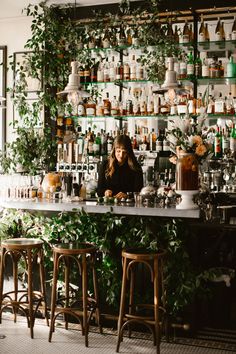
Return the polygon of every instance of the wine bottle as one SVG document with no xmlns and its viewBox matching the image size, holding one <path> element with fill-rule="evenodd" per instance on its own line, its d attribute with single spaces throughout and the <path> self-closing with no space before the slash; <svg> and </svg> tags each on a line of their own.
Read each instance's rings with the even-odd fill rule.
<svg viewBox="0 0 236 354">
<path fill-rule="evenodd" d="M 183 29 L 182 39 L 183 43 L 188 43 L 190 40 L 190 33 L 188 23 L 186 19 Z"/>
<path fill-rule="evenodd" d="M 187 78 L 191 80 L 192 79 L 194 78 L 194 60 L 192 52 L 191 51 L 188 55 L 187 64 Z"/>
<path fill-rule="evenodd" d="M 215 30 L 215 40 L 218 41 L 222 41 L 222 28 L 220 18 L 218 18 L 218 19 Z"/>
<path fill-rule="evenodd" d="M 231 38 L 232 40 L 236 40 L 236 16 L 234 16 L 234 21 L 232 27 L 231 34 Z"/>
<path fill-rule="evenodd" d="M 200 42 L 204 42 L 206 41 L 206 37 L 205 34 L 206 34 L 204 21 L 203 20 L 203 16 L 201 16 L 201 21 L 199 31 L 198 41 Z"/>
</svg>

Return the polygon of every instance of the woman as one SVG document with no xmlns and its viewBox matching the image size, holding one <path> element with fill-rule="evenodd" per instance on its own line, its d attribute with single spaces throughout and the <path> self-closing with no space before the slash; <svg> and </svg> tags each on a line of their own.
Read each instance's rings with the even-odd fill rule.
<svg viewBox="0 0 236 354">
<path fill-rule="evenodd" d="M 138 192 L 142 189 L 143 185 L 143 178 L 142 169 L 137 160 L 134 154 L 130 138 L 126 135 L 120 135 L 115 138 L 112 151 L 107 161 L 102 164 L 99 173 L 97 194 L 100 196 L 115 197 L 119 199 L 127 197 L 127 192 Z"/>
</svg>

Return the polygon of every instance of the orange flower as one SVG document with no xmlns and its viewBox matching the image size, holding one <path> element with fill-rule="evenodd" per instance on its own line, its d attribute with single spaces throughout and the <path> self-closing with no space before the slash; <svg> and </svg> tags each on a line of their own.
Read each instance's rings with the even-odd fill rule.
<svg viewBox="0 0 236 354">
<path fill-rule="evenodd" d="M 204 155 L 207 151 L 207 149 L 205 145 L 203 144 L 199 145 L 196 147 L 196 154 L 199 156 L 204 156 Z"/>
<path fill-rule="evenodd" d="M 200 145 L 202 145 L 203 142 L 201 137 L 198 135 L 194 135 L 193 138 L 192 142 L 193 140 L 193 144 Z"/>
</svg>

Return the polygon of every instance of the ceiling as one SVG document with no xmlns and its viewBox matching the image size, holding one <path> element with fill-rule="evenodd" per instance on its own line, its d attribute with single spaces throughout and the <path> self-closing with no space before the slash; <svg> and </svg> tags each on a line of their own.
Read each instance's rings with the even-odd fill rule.
<svg viewBox="0 0 236 354">
<path fill-rule="evenodd" d="M 26 14 L 22 14 L 22 10 L 30 4 L 37 4 L 43 1 L 41 0 L 0 0 L 0 19 L 4 19 L 22 16 Z M 70 3 L 75 4 L 75 1 L 77 6 L 81 6 L 100 5 L 105 4 L 116 3 L 120 1 L 118 0 L 65 0 L 48 0 L 48 4 L 68 4 Z"/>
</svg>

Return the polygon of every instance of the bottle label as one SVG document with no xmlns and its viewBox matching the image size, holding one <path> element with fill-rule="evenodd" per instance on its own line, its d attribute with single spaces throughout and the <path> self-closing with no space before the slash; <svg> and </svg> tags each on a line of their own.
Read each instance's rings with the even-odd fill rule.
<svg viewBox="0 0 236 354">
<path fill-rule="evenodd" d="M 186 114 L 187 112 L 187 105 L 181 104 L 179 105 L 177 105 L 177 110 L 179 115 L 182 114 Z"/>
<path fill-rule="evenodd" d="M 215 101 L 215 112 L 216 114 L 220 113 L 224 113 L 224 102 L 222 101 Z"/>
<path fill-rule="evenodd" d="M 207 65 L 203 65 L 202 68 L 202 77 L 209 77 L 209 67 Z"/>
<path fill-rule="evenodd" d="M 204 32 L 200 32 L 202 33 L 199 33 L 199 42 L 202 42 L 206 41 L 205 33 Z"/>
<path fill-rule="evenodd" d="M 88 107 L 86 110 L 86 114 L 89 116 L 95 116 L 95 108 L 93 107 Z"/>
<path fill-rule="evenodd" d="M 194 75 L 194 64 L 187 64 L 187 75 Z"/>
</svg>

